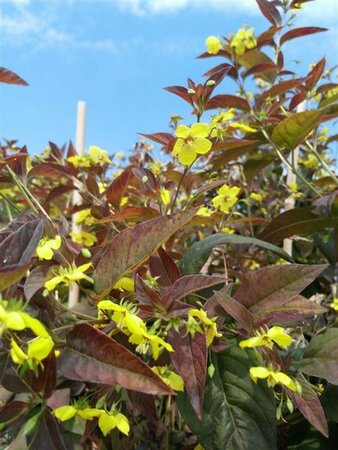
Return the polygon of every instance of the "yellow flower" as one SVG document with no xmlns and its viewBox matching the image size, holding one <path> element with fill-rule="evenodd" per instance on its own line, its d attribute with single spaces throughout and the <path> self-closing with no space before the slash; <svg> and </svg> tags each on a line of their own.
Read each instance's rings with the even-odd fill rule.
<svg viewBox="0 0 338 450">
<path fill-rule="evenodd" d="M 224 139 L 227 135 L 226 131 L 230 125 L 230 121 L 234 118 L 235 114 L 234 109 L 232 108 L 228 110 L 220 113 L 212 118 L 210 125 L 210 136 L 215 138 Z"/>
<path fill-rule="evenodd" d="M 7 329 L 11 329 L 16 331 L 20 331 L 26 328 L 31 329 L 35 335 L 43 337 L 49 337 L 49 335 L 45 328 L 39 320 L 30 316 L 26 313 L 22 311 L 6 311 L 7 302 L 0 302 L 0 335 Z"/>
<path fill-rule="evenodd" d="M 65 405 L 57 408 L 53 410 L 53 414 L 61 421 L 66 421 L 72 419 L 76 415 L 80 416 L 83 420 L 91 420 L 96 417 L 100 417 L 99 416 L 106 411 L 100 409 L 92 408 L 87 407 L 81 408 L 77 405 Z"/>
<path fill-rule="evenodd" d="M 103 150 L 100 148 L 96 146 L 90 146 L 89 149 L 89 155 L 91 162 L 95 165 L 101 165 L 108 164 L 112 161 L 108 158 L 108 152 Z"/>
<path fill-rule="evenodd" d="M 198 154 L 206 154 L 211 149 L 212 145 L 211 141 L 206 138 L 209 134 L 209 125 L 204 123 L 196 123 L 189 127 L 183 125 L 179 125 L 176 130 L 177 139 L 173 149 L 173 155 L 178 157 L 181 164 L 188 166 L 194 162 Z"/>
<path fill-rule="evenodd" d="M 113 311 L 113 313 L 110 318 L 110 319 L 116 323 L 117 327 L 123 331 L 127 335 L 134 333 L 141 333 L 147 331 L 145 323 L 134 313 L 135 309 L 131 306 L 127 304 L 123 305 L 119 305 L 109 300 L 101 300 L 97 305 L 98 308 L 105 311 Z"/>
<path fill-rule="evenodd" d="M 134 292 L 135 290 L 135 284 L 133 279 L 129 277 L 122 277 L 117 281 L 113 287 L 115 289 L 126 290 L 124 291 Z"/>
<path fill-rule="evenodd" d="M 212 200 L 213 205 L 215 208 L 219 208 L 222 212 L 227 213 L 229 212 L 230 208 L 234 206 L 237 203 L 238 199 L 238 195 L 241 189 L 235 186 L 230 188 L 225 184 L 217 191 L 218 195 Z"/>
<path fill-rule="evenodd" d="M 253 192 L 251 193 L 250 194 L 250 198 L 257 202 L 261 202 L 263 198 L 262 199 L 262 195 L 258 193 Z"/>
<path fill-rule="evenodd" d="M 162 202 L 165 206 L 170 204 L 171 198 L 171 194 L 169 190 L 165 188 L 160 188 L 160 197 Z"/>
<path fill-rule="evenodd" d="M 12 359 L 15 364 L 23 364 L 28 358 L 28 357 L 18 345 L 14 339 L 11 339 L 10 350 L 10 355 Z"/>
<path fill-rule="evenodd" d="M 118 428 L 123 434 L 128 435 L 130 430 L 129 422 L 126 416 L 119 412 L 115 411 L 113 413 L 109 413 L 104 411 L 99 417 L 98 425 L 105 437 L 109 432 L 115 428 Z"/>
<path fill-rule="evenodd" d="M 28 348 L 27 353 L 28 357 L 29 357 L 39 362 L 46 358 L 52 350 L 54 346 L 54 342 L 50 336 L 46 337 L 43 337 L 39 336 L 33 340 L 28 343 Z"/>
<path fill-rule="evenodd" d="M 55 272 L 55 276 L 45 282 L 45 288 L 49 291 L 53 291 L 57 285 L 63 283 L 67 285 L 75 281 L 78 281 L 82 279 L 86 279 L 88 281 L 93 282 L 93 279 L 85 274 L 84 272 L 92 266 L 91 262 L 77 267 L 73 265 L 69 267 L 61 267 Z"/>
<path fill-rule="evenodd" d="M 285 386 L 291 390 L 296 392 L 298 390 L 295 382 L 286 374 L 282 372 L 276 371 L 262 367 L 251 367 L 249 371 L 250 372 L 250 376 L 256 384 L 258 378 L 261 379 L 267 379 L 268 385 L 270 388 L 277 384 L 280 384 Z"/>
<path fill-rule="evenodd" d="M 157 360 L 159 356 L 160 348 L 161 347 L 165 348 L 167 351 L 172 352 L 174 351 L 171 345 L 156 335 L 151 332 L 143 331 L 140 330 L 140 332 L 134 333 L 130 336 L 129 341 L 131 343 L 137 345 L 136 351 L 142 354 L 146 354 L 150 346 L 151 347 L 154 360 Z"/>
<path fill-rule="evenodd" d="M 210 216 L 213 212 L 214 211 L 210 208 L 206 207 L 203 207 L 199 208 L 199 209 L 196 214 L 203 217 L 210 217 Z"/>
<path fill-rule="evenodd" d="M 257 131 L 255 128 L 251 127 L 247 124 L 235 122 L 232 122 L 231 125 L 232 128 L 238 129 L 245 133 L 249 133 Z"/>
<path fill-rule="evenodd" d="M 232 39 L 230 44 L 233 49 L 238 56 L 243 56 L 245 53 L 247 49 L 252 49 L 256 47 L 257 45 L 257 41 L 255 37 L 253 35 L 253 28 L 247 29 L 249 30 L 240 29 L 237 33 Z"/>
<path fill-rule="evenodd" d="M 169 367 L 165 366 L 159 367 L 160 366 L 155 366 L 151 368 L 166 384 L 174 390 L 177 391 L 183 391 L 184 389 L 184 385 L 183 380 L 180 375 L 179 375 L 172 371 L 167 368 Z"/>
<path fill-rule="evenodd" d="M 79 232 L 81 233 L 75 233 L 71 232 L 69 233 L 70 235 L 76 243 L 81 244 L 87 247 L 90 247 L 94 245 L 97 241 L 97 239 L 95 235 L 91 233 L 83 231 Z"/>
<path fill-rule="evenodd" d="M 57 250 L 60 248 L 61 244 L 61 237 L 60 235 L 56 235 L 54 239 L 45 238 L 41 239 L 36 249 L 37 256 L 41 259 L 50 260 L 52 259 L 54 254 L 53 250 Z"/>
<path fill-rule="evenodd" d="M 78 224 L 82 224 L 83 223 L 87 225 L 92 225 L 95 221 L 96 219 L 92 216 L 91 211 L 91 209 L 87 208 L 89 209 L 85 209 L 77 213 L 76 214 L 75 222 Z"/>
<path fill-rule="evenodd" d="M 210 54 L 217 54 L 222 48 L 222 44 L 219 38 L 218 38 L 214 36 L 210 36 L 206 39 L 205 43 L 207 47 L 207 52 Z"/>
<path fill-rule="evenodd" d="M 336 311 L 338 311 L 338 298 L 334 298 L 332 302 L 329 306 L 335 310 Z"/>
<path fill-rule="evenodd" d="M 211 319 L 209 318 L 204 310 L 200 309 L 191 309 L 188 313 L 188 317 L 191 318 L 198 318 L 201 325 L 203 326 L 206 337 L 208 347 L 212 344 L 214 337 L 220 337 L 223 335 L 217 331 L 217 325 L 215 321 L 216 320 L 215 318 Z"/>
<path fill-rule="evenodd" d="M 229 234 L 234 234 L 235 232 L 235 230 L 228 227 L 223 227 L 222 230 L 222 232 Z"/>
<path fill-rule="evenodd" d="M 299 162 L 304 165 L 307 168 L 311 170 L 315 170 L 318 169 L 319 165 L 318 159 L 317 159 L 315 155 L 311 154 L 309 154 L 308 153 L 307 158 L 308 159 L 302 160 Z"/>
<path fill-rule="evenodd" d="M 272 349 L 273 343 L 278 344 L 283 350 L 290 346 L 292 342 L 292 338 L 285 331 L 282 327 L 277 326 L 273 326 L 273 327 L 264 332 L 257 332 L 257 336 L 241 341 L 239 345 L 242 349 L 245 348 L 253 348 L 261 346 L 266 346 Z"/>
</svg>

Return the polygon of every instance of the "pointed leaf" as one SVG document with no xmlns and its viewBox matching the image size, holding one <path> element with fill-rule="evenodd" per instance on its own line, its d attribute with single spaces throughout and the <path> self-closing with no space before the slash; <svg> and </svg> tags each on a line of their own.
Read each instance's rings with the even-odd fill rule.
<svg viewBox="0 0 338 450">
<path fill-rule="evenodd" d="M 152 255 L 149 259 L 149 269 L 152 276 L 156 278 L 157 282 L 161 287 L 166 286 L 172 285 L 175 281 L 181 277 L 180 272 L 176 264 L 169 254 L 164 250 L 160 247 L 158 250 L 157 254 Z"/>
<path fill-rule="evenodd" d="M 253 317 L 249 310 L 245 308 L 245 306 L 229 295 L 225 292 L 219 292 L 215 291 L 214 295 L 218 302 L 218 303 L 224 310 L 229 315 L 234 318 L 240 328 L 247 329 L 251 329 L 253 322 Z"/>
<path fill-rule="evenodd" d="M 304 380 L 297 380 L 300 382 L 302 389 L 301 395 L 288 389 L 288 394 L 292 401 L 297 407 L 308 421 L 319 431 L 326 437 L 328 437 L 328 427 L 324 412 L 320 401 L 316 392 L 312 389 L 310 384 Z"/>
<path fill-rule="evenodd" d="M 186 330 L 181 330 L 179 334 L 171 328 L 168 335 L 168 341 L 174 349 L 174 352 L 170 354 L 173 363 L 177 371 L 181 376 L 184 382 L 185 388 L 193 408 L 197 416 L 201 417 L 202 409 L 206 374 L 207 354 L 207 349 L 206 338 L 204 334 L 196 332 L 194 338 L 190 333 L 186 333 Z"/>
<path fill-rule="evenodd" d="M 313 337 L 305 350 L 302 360 L 296 362 L 296 366 L 304 373 L 311 376 L 315 376 L 319 378 L 323 378 L 333 384 L 338 384 L 338 329 L 334 327 L 333 329 L 329 329 L 323 334 Z"/>
<path fill-rule="evenodd" d="M 275 144 L 282 148 L 293 149 L 303 141 L 314 129 L 319 123 L 325 111 L 319 110 L 310 110 L 303 112 L 295 113 L 280 122 L 274 129 L 271 137 Z"/>
<path fill-rule="evenodd" d="M 247 100 L 233 95 L 216 95 L 208 100 L 205 110 L 223 108 L 234 108 L 250 112 L 251 107 Z"/>
<path fill-rule="evenodd" d="M 106 190 L 106 196 L 108 200 L 114 207 L 119 208 L 121 200 L 124 194 L 127 189 L 132 173 L 131 167 L 127 167 L 123 172 L 110 183 Z"/>
<path fill-rule="evenodd" d="M 15 73 L 3 67 L 0 67 L 0 82 L 11 84 L 26 86 L 28 86 L 28 83 L 23 79 Z"/>
<path fill-rule="evenodd" d="M 326 28 L 316 27 L 301 27 L 299 28 L 293 29 L 287 32 L 283 35 L 281 37 L 280 41 L 280 45 L 284 44 L 287 41 L 300 37 L 320 32 L 327 31 L 327 29 Z"/>
<path fill-rule="evenodd" d="M 39 420 L 38 426 L 34 432 L 27 437 L 28 444 L 27 448 L 34 450 L 66 450 L 66 447 L 61 436 L 59 426 L 55 417 L 51 413 L 48 409 L 45 409 L 42 414 Z"/>
<path fill-rule="evenodd" d="M 291 262 L 292 260 L 288 254 L 281 249 L 266 242 L 253 238 L 232 234 L 222 233 L 218 233 L 192 245 L 189 249 L 183 256 L 180 263 L 181 272 L 185 274 L 191 274 L 198 273 L 207 260 L 212 249 L 216 246 L 224 244 L 241 244 L 254 245 L 265 249 L 271 251 L 287 261 Z"/>
<path fill-rule="evenodd" d="M 327 266 L 325 265 L 312 265 L 312 266 L 292 264 L 267 267 L 257 271 L 244 274 L 241 284 L 234 297 L 248 309 L 253 315 L 258 314 L 263 309 L 275 308 L 276 313 L 281 304 L 281 308 L 290 299 L 297 295 L 317 277 Z"/>
<path fill-rule="evenodd" d="M 101 297 L 107 294 L 119 278 L 129 271 L 133 270 L 141 264 L 177 231 L 193 218 L 195 214 L 195 210 L 187 210 L 174 214 L 156 218 L 142 223 L 132 228 L 125 229 L 116 236 L 107 247 L 102 256 L 97 266 L 94 277 L 96 291 L 99 292 Z"/>
<path fill-rule="evenodd" d="M 153 208 L 149 207 L 130 207 L 132 208 L 127 208 L 117 212 L 116 213 L 103 218 L 96 221 L 96 223 L 102 224 L 106 223 L 124 221 L 124 220 L 141 221 L 147 220 L 160 216 L 159 212 Z"/>
<path fill-rule="evenodd" d="M 172 393 L 169 387 L 139 358 L 120 344 L 100 331 L 87 324 L 82 324 L 74 327 L 71 332 L 67 334 L 67 341 L 68 347 L 63 350 L 57 361 L 59 372 L 65 377 L 73 380 L 112 385 L 119 385 L 127 389 L 155 395 L 167 395 Z"/>
<path fill-rule="evenodd" d="M 45 283 L 47 274 L 49 270 L 49 266 L 40 266 L 35 268 L 31 271 L 26 279 L 24 286 L 24 291 L 26 299 L 29 303 L 30 300 L 39 289 L 43 288 Z"/>
<path fill-rule="evenodd" d="M 333 228 L 338 225 L 338 216 L 334 216 L 330 217 L 322 215 L 318 215 L 313 213 L 310 208 L 296 208 L 284 212 L 271 221 L 269 225 L 264 229 L 260 236 L 260 238 L 272 243 L 277 243 L 286 238 L 296 235 L 302 235 L 311 233 L 317 231 L 321 231 L 326 228 Z"/>
<path fill-rule="evenodd" d="M 250 352 L 246 352 L 235 346 L 217 354 L 212 354 L 212 362 L 215 368 L 215 372 L 212 378 L 207 381 L 201 421 L 197 418 L 185 394 L 179 394 L 177 399 L 180 412 L 190 429 L 197 437 L 200 444 L 207 450 L 277 450 L 275 416 L 275 409 L 273 389 L 268 388 L 265 381 L 254 384 L 249 376 L 249 368 L 257 363 Z"/>
<path fill-rule="evenodd" d="M 270 2 L 266 0 L 256 0 L 260 9 L 262 13 L 271 24 L 277 26 L 281 25 L 282 21 L 281 15 L 280 14 L 277 8 Z"/>
</svg>

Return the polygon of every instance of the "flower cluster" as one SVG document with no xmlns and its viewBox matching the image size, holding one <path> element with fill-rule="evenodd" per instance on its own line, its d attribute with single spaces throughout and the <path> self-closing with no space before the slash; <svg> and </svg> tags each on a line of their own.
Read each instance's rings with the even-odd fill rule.
<svg viewBox="0 0 338 450">
<path fill-rule="evenodd" d="M 21 304 L 12 304 L 3 300 L 0 304 L 0 336 L 7 330 L 20 331 L 29 328 L 35 335 L 37 337 L 28 342 L 27 354 L 20 348 L 16 341 L 12 337 L 11 344 L 10 354 L 14 363 L 21 364 L 27 362 L 32 368 L 38 364 L 49 355 L 54 346 L 54 342 L 43 325 L 39 320 L 20 310 Z"/>
<path fill-rule="evenodd" d="M 82 419 L 87 420 L 93 420 L 94 418 L 98 418 L 98 425 L 105 437 L 111 430 L 116 428 L 124 434 L 128 436 L 130 429 L 129 422 L 126 416 L 121 413 L 113 406 L 109 412 L 103 409 L 91 408 L 85 405 L 76 404 L 72 405 L 65 405 L 54 409 L 53 414 L 62 422 L 69 420 L 77 416 Z"/>
<path fill-rule="evenodd" d="M 253 35 L 253 28 L 249 28 L 248 30 L 240 29 L 237 33 L 232 39 L 230 44 L 235 53 L 239 56 L 243 56 L 247 50 L 255 48 L 257 45 L 257 41 L 255 37 Z"/>
<path fill-rule="evenodd" d="M 146 354 L 151 347 L 153 359 L 158 360 L 161 347 L 170 352 L 174 352 L 172 346 L 166 342 L 156 334 L 155 330 L 148 330 L 142 319 L 137 316 L 133 307 L 127 304 L 119 305 L 109 300 L 103 300 L 98 303 L 98 308 L 106 312 L 109 311 L 113 311 L 109 318 L 116 323 L 117 328 L 118 328 L 129 337 L 129 342 L 136 345 L 136 351 L 142 354 Z"/>
<path fill-rule="evenodd" d="M 218 38 L 214 36 L 210 36 L 206 39 L 205 43 L 207 47 L 207 52 L 214 55 L 219 53 L 219 52 L 222 48 L 222 44 L 219 38 Z"/>
<path fill-rule="evenodd" d="M 90 146 L 87 154 L 81 156 L 79 155 L 71 156 L 67 158 L 67 161 L 71 163 L 74 167 L 81 168 L 88 168 L 92 166 L 102 166 L 111 162 L 108 157 L 108 153 L 98 147 L 94 146 Z"/>
<path fill-rule="evenodd" d="M 57 250 L 60 248 L 61 244 L 61 237 L 60 235 L 56 235 L 54 239 L 45 238 L 41 239 L 36 249 L 37 256 L 42 260 L 50 260 L 53 258 L 54 254 L 53 250 Z"/>
</svg>

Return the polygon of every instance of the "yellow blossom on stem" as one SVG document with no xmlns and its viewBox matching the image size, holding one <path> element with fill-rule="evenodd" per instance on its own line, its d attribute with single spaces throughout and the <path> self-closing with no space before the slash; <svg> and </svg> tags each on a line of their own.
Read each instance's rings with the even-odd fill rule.
<svg viewBox="0 0 338 450">
<path fill-rule="evenodd" d="M 214 212 L 211 208 L 205 207 L 200 207 L 196 214 L 199 216 L 204 217 L 210 217 L 213 212 Z"/>
<path fill-rule="evenodd" d="M 221 211 L 225 213 L 225 214 L 229 212 L 230 208 L 231 208 L 237 203 L 238 199 L 238 195 L 241 189 L 235 186 L 231 187 L 231 188 L 225 184 L 217 191 L 218 195 L 212 199 L 213 206 L 220 209 Z"/>
<path fill-rule="evenodd" d="M 266 346 L 272 349 L 273 343 L 278 344 L 283 350 L 290 346 L 292 342 L 292 338 L 285 331 L 282 327 L 277 326 L 273 326 L 273 327 L 265 331 L 261 332 L 257 331 L 257 336 L 241 341 L 239 345 L 242 349 L 245 348 L 253 348 L 261 346 Z"/>
<path fill-rule="evenodd" d="M 251 193 L 250 194 L 250 198 L 257 202 L 261 202 L 263 198 L 262 199 L 262 195 L 258 193 L 253 192 Z"/>
<path fill-rule="evenodd" d="M 231 125 L 230 122 L 235 116 L 235 112 L 233 108 L 230 109 L 222 112 L 215 116 L 213 116 L 210 125 L 210 136 L 215 138 L 224 139 L 227 135 L 226 131 L 229 127 Z"/>
<path fill-rule="evenodd" d="M 254 128 L 248 125 L 248 124 L 236 122 L 233 122 L 229 125 L 233 128 L 238 129 L 243 132 L 246 133 L 250 133 L 258 131 Z"/>
<path fill-rule="evenodd" d="M 82 279 L 86 279 L 88 281 L 93 282 L 93 279 L 85 274 L 84 272 L 88 270 L 92 265 L 91 263 L 87 263 L 77 267 L 73 265 L 69 267 L 61 267 L 55 272 L 55 276 L 45 282 L 45 288 L 49 291 L 53 291 L 56 287 L 58 285 L 62 283 L 68 285 L 73 282 L 78 281 Z"/>
<path fill-rule="evenodd" d="M 60 248 L 61 244 L 61 237 L 60 235 L 56 235 L 54 239 L 45 238 L 41 239 L 36 249 L 37 256 L 41 259 L 50 260 L 53 258 L 54 254 L 53 250 L 57 250 Z"/>
<path fill-rule="evenodd" d="M 338 298 L 334 298 L 330 305 L 328 305 L 336 311 L 338 311 Z"/>
<path fill-rule="evenodd" d="M 295 382 L 286 374 L 282 372 L 273 370 L 272 369 L 268 369 L 264 367 L 251 367 L 249 371 L 251 379 L 256 383 L 258 379 L 267 379 L 268 384 L 269 388 L 275 386 L 276 384 L 280 384 L 285 386 L 291 390 L 296 392 L 298 390 Z"/>
<path fill-rule="evenodd" d="M 163 204 L 163 205 L 168 206 L 171 200 L 171 194 L 169 190 L 165 188 L 161 188 L 160 191 L 160 197 Z"/>
<path fill-rule="evenodd" d="M 108 152 L 103 150 L 100 148 L 96 146 L 90 146 L 88 151 L 91 162 L 96 165 L 101 165 L 108 164 L 112 161 L 108 158 Z"/>
<path fill-rule="evenodd" d="M 82 224 L 83 223 L 87 225 L 91 225 L 95 222 L 95 218 L 93 217 L 91 213 L 91 209 L 87 208 L 89 209 L 85 209 L 77 213 L 76 214 L 75 222 L 78 224 Z"/>
<path fill-rule="evenodd" d="M 98 303 L 97 307 L 102 310 L 107 311 L 114 311 L 110 318 L 111 320 L 115 322 L 118 328 L 122 330 L 125 334 L 129 335 L 133 333 L 140 333 L 147 330 L 145 323 L 135 314 L 135 310 L 133 306 L 127 304 L 123 305 L 119 305 L 115 303 L 110 300 L 103 300 Z"/>
<path fill-rule="evenodd" d="M 133 344 L 137 345 L 136 351 L 142 354 L 146 354 L 150 346 L 152 351 L 152 355 L 155 361 L 158 359 L 161 347 L 165 348 L 167 351 L 172 352 L 174 351 L 171 345 L 167 343 L 161 338 L 152 332 L 142 331 L 137 333 L 133 333 L 129 338 L 129 342 Z"/>
<path fill-rule="evenodd" d="M 215 36 L 210 36 L 206 39 L 205 43 L 207 47 L 207 52 L 210 54 L 218 54 L 218 53 L 222 48 L 222 44 L 220 40 L 220 39 Z"/>
<path fill-rule="evenodd" d="M 95 235 L 91 233 L 83 231 L 82 231 L 78 233 L 71 232 L 69 233 L 72 238 L 76 243 L 89 247 L 93 246 L 97 241 L 97 239 Z"/>
<path fill-rule="evenodd" d="M 195 318 L 199 319 L 200 324 L 203 326 L 205 333 L 208 347 L 212 344 L 214 337 L 220 337 L 223 335 L 217 331 L 217 325 L 215 321 L 216 320 L 215 318 L 211 319 L 209 318 L 204 310 L 200 309 L 193 309 L 189 310 L 188 315 L 191 318 Z"/>
<path fill-rule="evenodd" d="M 113 288 L 115 289 L 126 290 L 124 291 L 134 292 L 135 290 L 135 284 L 133 279 L 129 277 L 122 277 L 114 284 Z"/>
<path fill-rule="evenodd" d="M 176 135 L 177 139 L 173 149 L 173 155 L 178 157 L 181 164 L 188 166 L 194 162 L 198 154 L 204 154 L 208 153 L 212 146 L 211 141 L 207 137 L 209 134 L 209 125 L 205 123 L 196 123 L 189 127 L 183 125 L 179 125 L 176 130 Z"/>
<path fill-rule="evenodd" d="M 98 425 L 105 437 L 112 429 L 116 428 L 124 434 L 127 435 L 129 434 L 130 428 L 129 422 L 126 416 L 121 413 L 116 411 L 109 413 L 105 411 L 99 416 L 99 420 Z"/>
<path fill-rule="evenodd" d="M 257 41 L 255 37 L 253 35 L 253 28 L 247 29 L 249 30 L 240 29 L 237 33 L 232 39 L 230 44 L 233 49 L 238 56 L 243 56 L 247 50 L 255 48 L 257 45 Z"/>
</svg>

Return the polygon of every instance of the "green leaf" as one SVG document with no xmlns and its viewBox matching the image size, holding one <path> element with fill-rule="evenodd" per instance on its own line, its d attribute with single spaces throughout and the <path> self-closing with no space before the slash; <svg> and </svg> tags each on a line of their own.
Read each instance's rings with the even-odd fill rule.
<svg viewBox="0 0 338 450">
<path fill-rule="evenodd" d="M 295 362 L 297 368 L 307 375 L 323 378 L 333 384 L 338 384 L 338 328 L 333 328 L 327 330 L 324 334 L 313 337 L 305 350 L 304 355 L 302 360 Z"/>
<path fill-rule="evenodd" d="M 189 427 L 206 450 L 277 450 L 275 418 L 275 407 L 273 390 L 267 387 L 266 381 L 253 383 L 249 376 L 249 368 L 257 364 L 252 352 L 243 351 L 236 345 L 222 352 L 212 355 L 212 362 L 215 367 L 215 372 L 212 378 L 208 379 L 204 400 L 202 418 L 198 419 L 191 406 L 185 393 L 178 395 L 178 404 L 180 412 Z"/>
<path fill-rule="evenodd" d="M 107 247 L 97 266 L 94 276 L 96 292 L 99 293 L 100 298 L 104 297 L 111 289 L 118 279 L 128 272 L 132 271 L 140 265 L 165 242 L 176 232 L 188 222 L 195 214 L 195 210 L 187 210 L 171 215 L 159 217 L 142 223 L 131 228 L 125 229 L 116 236 Z"/>
<path fill-rule="evenodd" d="M 214 247 L 223 244 L 245 244 L 258 246 L 274 253 L 285 260 L 290 262 L 294 261 L 286 252 L 280 248 L 263 241 L 254 238 L 232 234 L 222 233 L 218 233 L 192 245 L 188 251 L 184 254 L 180 264 L 180 269 L 183 274 L 194 274 L 199 272 L 208 258 L 211 251 Z"/>
<path fill-rule="evenodd" d="M 283 148 L 293 149 L 303 141 L 313 130 L 319 123 L 320 119 L 324 112 L 320 110 L 310 110 L 304 112 L 296 113 L 281 121 L 274 129 L 271 137 L 274 143 Z"/>
<path fill-rule="evenodd" d="M 317 215 L 312 212 L 310 208 L 296 208 L 287 211 L 281 214 L 271 221 L 269 225 L 264 229 L 260 236 L 260 238 L 272 243 L 277 243 L 285 238 L 297 235 L 308 234 L 317 231 L 321 231 L 325 228 L 332 228 L 338 225 L 338 216 L 329 217 L 324 215 Z"/>
</svg>

